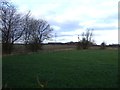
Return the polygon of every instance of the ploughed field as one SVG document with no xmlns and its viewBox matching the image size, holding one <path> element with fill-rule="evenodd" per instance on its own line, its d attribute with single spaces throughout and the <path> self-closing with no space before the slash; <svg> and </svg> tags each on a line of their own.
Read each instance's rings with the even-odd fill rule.
<svg viewBox="0 0 120 90">
<path fill-rule="evenodd" d="M 110 49 L 112 50 L 66 50 L 50 52 L 41 52 L 28 54 L 14 55 L 7 56 L 3 56 L 2 63 L 2 73 L 3 87 L 12 88 L 60 88 L 93 88 L 91 87 L 100 88 L 113 88 L 117 87 L 118 77 L 118 50 L 114 50 Z"/>
</svg>

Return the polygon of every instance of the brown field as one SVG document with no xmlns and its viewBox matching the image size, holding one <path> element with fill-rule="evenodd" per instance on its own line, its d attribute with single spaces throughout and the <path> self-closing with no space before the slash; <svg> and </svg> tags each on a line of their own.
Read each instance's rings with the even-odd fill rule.
<svg viewBox="0 0 120 90">
<path fill-rule="evenodd" d="M 39 50 L 42 51 L 47 51 L 47 52 L 51 51 L 55 51 L 68 50 L 72 50 L 76 49 L 76 45 L 43 45 L 43 50 Z M 24 45 L 19 44 L 21 45 L 18 44 L 16 45 L 14 45 L 14 49 L 12 53 L 12 54 L 23 53 L 27 53 L 25 49 Z M 93 46 L 88 49 L 100 49 L 100 46 Z M 115 49 L 115 50 L 119 48 L 115 47 L 108 47 L 105 49 Z"/>
<path fill-rule="evenodd" d="M 52 51 L 56 51 L 67 50 L 71 50 L 76 49 L 76 45 L 43 45 L 42 49 L 43 47 L 43 49 L 39 51 L 48 51 L 46 52 Z M 24 45 L 17 45 L 19 44 L 15 45 L 14 46 L 13 54 L 18 53 L 26 53 L 27 51 L 25 49 Z"/>
</svg>

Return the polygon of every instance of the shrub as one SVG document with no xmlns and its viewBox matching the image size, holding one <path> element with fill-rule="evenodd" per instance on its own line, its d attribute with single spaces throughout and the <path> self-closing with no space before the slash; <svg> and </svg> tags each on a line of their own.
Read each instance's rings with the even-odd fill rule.
<svg viewBox="0 0 120 90">
<path fill-rule="evenodd" d="M 99 48 L 104 49 L 106 48 L 106 44 L 107 43 L 103 42 L 101 43 L 101 47 Z"/>
<path fill-rule="evenodd" d="M 37 38 L 35 39 L 34 39 L 28 42 L 29 43 L 25 45 L 25 46 L 28 51 L 37 52 L 37 51 L 42 49 L 42 45 Z"/>
<path fill-rule="evenodd" d="M 10 53 L 12 52 L 14 48 L 12 43 L 2 43 L 2 53 L 8 54 L 12 54 Z"/>
</svg>

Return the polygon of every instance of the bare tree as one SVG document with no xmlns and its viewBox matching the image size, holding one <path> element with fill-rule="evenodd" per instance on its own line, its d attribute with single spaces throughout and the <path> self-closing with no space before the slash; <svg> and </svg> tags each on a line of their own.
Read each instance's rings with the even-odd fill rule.
<svg viewBox="0 0 120 90">
<path fill-rule="evenodd" d="M 42 43 L 45 39 L 49 39 L 51 36 L 51 34 L 50 34 L 52 31 L 53 30 L 48 23 L 44 20 L 39 19 L 29 18 L 28 21 L 30 21 L 25 24 L 28 24 L 24 26 L 26 26 L 25 33 L 25 39 L 24 37 L 25 41 L 26 45 L 27 43 L 27 48 L 29 45 L 30 48 L 29 49 L 33 50 L 31 51 L 36 51 L 42 48 Z"/>
<path fill-rule="evenodd" d="M 92 39 L 93 33 L 92 34 L 93 29 L 87 29 L 87 31 L 82 33 L 82 39 L 79 43 L 78 41 L 78 49 L 82 49 L 80 48 L 84 49 L 88 49 L 89 47 L 92 43 Z"/>
<path fill-rule="evenodd" d="M 23 38 L 25 45 L 27 45 L 29 40 L 30 40 L 30 36 L 31 32 L 30 26 L 31 22 L 30 23 L 31 19 L 30 21 L 31 17 L 30 19 L 31 14 L 30 16 L 30 10 L 24 17 L 23 21 L 24 25 L 24 31 Z"/>
<path fill-rule="evenodd" d="M 15 6 L 10 3 L 6 1 L 2 1 L 4 2 L 0 2 L 0 18 L 1 16 L 0 21 L 0 29 L 2 33 L 2 40 L 3 48 L 3 52 L 7 53 L 11 53 L 13 45 L 13 43 L 19 39 L 22 35 L 24 30 L 21 28 L 23 27 L 21 14 L 17 13 L 17 8 L 16 10 Z"/>
</svg>

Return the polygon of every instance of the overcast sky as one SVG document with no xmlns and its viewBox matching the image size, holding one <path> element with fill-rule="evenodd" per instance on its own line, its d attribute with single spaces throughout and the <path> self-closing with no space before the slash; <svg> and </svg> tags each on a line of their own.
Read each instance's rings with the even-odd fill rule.
<svg viewBox="0 0 120 90">
<path fill-rule="evenodd" d="M 94 34 L 93 38 L 96 43 L 99 44 L 104 41 L 108 44 L 117 43 L 118 43 L 118 1 L 120 0 L 11 0 L 18 8 L 20 12 L 26 13 L 30 10 L 33 17 L 42 19 L 40 18 L 47 20 L 50 25 L 54 28 L 53 35 L 55 36 L 55 32 L 56 34 L 56 41 L 61 42 L 67 42 L 74 41 L 78 41 L 78 35 L 79 35 L 88 28 L 93 28 L 93 34 Z M 53 39 L 49 41 L 44 41 L 47 42 L 54 42 L 55 40 L 55 38 L 54 36 Z M 80 38 L 81 40 L 81 37 Z"/>
</svg>

